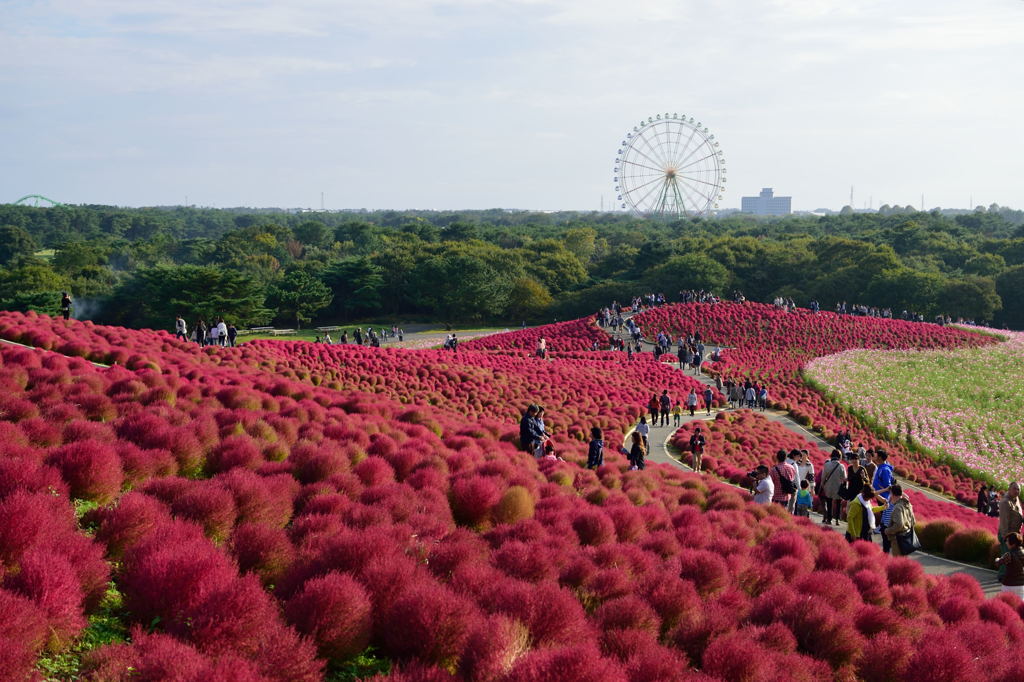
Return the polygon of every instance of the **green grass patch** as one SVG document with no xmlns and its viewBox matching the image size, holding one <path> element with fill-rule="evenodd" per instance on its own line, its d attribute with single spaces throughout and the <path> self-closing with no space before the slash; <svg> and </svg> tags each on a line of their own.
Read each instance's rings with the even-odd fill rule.
<svg viewBox="0 0 1024 682">
<path fill-rule="evenodd" d="M 123 609 L 123 598 L 112 581 L 98 610 L 88 618 L 88 625 L 75 643 L 66 651 L 41 657 L 37 663 L 37 669 L 46 680 L 60 681 L 81 679 L 82 661 L 92 651 L 104 645 L 129 641 L 126 615 Z"/>
</svg>

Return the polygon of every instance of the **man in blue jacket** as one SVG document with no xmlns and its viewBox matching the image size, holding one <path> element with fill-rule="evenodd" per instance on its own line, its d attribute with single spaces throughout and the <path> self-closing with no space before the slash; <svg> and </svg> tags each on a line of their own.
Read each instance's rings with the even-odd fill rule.
<svg viewBox="0 0 1024 682">
<path fill-rule="evenodd" d="M 888 500 L 890 496 L 890 489 L 895 480 L 892 464 L 887 463 L 888 455 L 884 449 L 878 448 L 875 453 L 875 460 L 877 467 L 873 478 L 872 485 L 875 493 Z"/>
</svg>

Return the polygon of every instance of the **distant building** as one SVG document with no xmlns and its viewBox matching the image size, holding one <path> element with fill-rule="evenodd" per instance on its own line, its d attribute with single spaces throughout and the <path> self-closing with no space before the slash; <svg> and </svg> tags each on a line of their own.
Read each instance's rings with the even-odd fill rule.
<svg viewBox="0 0 1024 682">
<path fill-rule="evenodd" d="M 741 202 L 741 211 L 745 213 L 752 213 L 758 215 L 787 215 L 791 213 L 791 197 L 774 197 L 772 188 L 763 188 L 758 196 L 750 197 L 742 197 Z"/>
</svg>

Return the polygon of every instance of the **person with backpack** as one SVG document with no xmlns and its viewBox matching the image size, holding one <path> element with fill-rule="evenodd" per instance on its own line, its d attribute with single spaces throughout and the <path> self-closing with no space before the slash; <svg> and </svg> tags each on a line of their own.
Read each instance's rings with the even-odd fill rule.
<svg viewBox="0 0 1024 682">
<path fill-rule="evenodd" d="M 1007 550 L 994 562 L 1000 570 L 999 581 L 1003 586 L 1001 591 L 1016 595 L 1020 599 L 1024 599 L 1024 550 L 1022 550 L 1022 539 L 1019 532 L 1011 532 L 1004 539 Z"/>
<path fill-rule="evenodd" d="M 774 489 L 773 502 L 787 508 L 791 496 L 796 494 L 798 489 L 796 483 L 796 470 L 786 462 L 787 454 L 785 450 L 779 450 L 776 455 L 777 463 L 769 470 Z"/>
<path fill-rule="evenodd" d="M 831 454 L 830 459 L 823 466 L 821 477 L 821 495 L 824 506 L 822 523 L 826 525 L 833 524 L 838 525 L 840 516 L 840 509 L 843 498 L 842 493 L 846 486 L 847 472 L 840 459 L 841 453 L 834 449 Z"/>
<path fill-rule="evenodd" d="M 681 424 L 681 419 L 683 411 L 681 403 L 677 400 L 672 408 L 673 424 L 674 427 L 679 427 Z"/>
<path fill-rule="evenodd" d="M 662 426 L 667 426 L 672 402 L 667 390 L 663 390 L 659 400 L 661 423 Z"/>
<path fill-rule="evenodd" d="M 796 499 L 795 508 L 793 513 L 797 516 L 809 517 L 812 504 L 812 498 L 809 481 L 805 479 L 800 481 L 800 489 L 795 498 Z"/>
</svg>

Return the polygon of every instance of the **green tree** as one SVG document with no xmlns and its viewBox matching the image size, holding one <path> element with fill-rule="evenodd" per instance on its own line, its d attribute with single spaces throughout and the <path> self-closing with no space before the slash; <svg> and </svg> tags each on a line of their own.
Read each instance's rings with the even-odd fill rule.
<svg viewBox="0 0 1024 682">
<path fill-rule="evenodd" d="M 268 295 L 268 302 L 275 307 L 280 317 L 295 321 L 297 329 L 304 322 L 310 321 L 321 310 L 330 304 L 333 298 L 333 293 L 322 281 L 304 269 L 296 268 L 286 273 L 282 281 L 272 287 Z"/>
<path fill-rule="evenodd" d="M 442 316 L 445 321 L 462 320 L 479 320 L 496 314 L 506 309 L 510 287 L 510 283 L 480 257 L 461 251 L 453 251 L 430 257 L 418 265 L 411 278 L 411 286 L 415 294 L 415 299 L 422 308 Z"/>
<path fill-rule="evenodd" d="M 575 255 L 581 263 L 585 265 L 589 264 L 594 256 L 596 251 L 597 230 L 587 227 L 581 227 L 579 228 L 572 228 L 566 231 L 563 236 L 563 240 L 566 249 Z"/>
<path fill-rule="evenodd" d="M 947 281 L 940 294 L 940 311 L 955 318 L 964 318 L 973 319 L 980 322 L 991 320 L 996 312 L 1002 308 L 1002 302 L 996 290 L 995 283 L 991 278 L 975 276 L 970 276 L 966 278 Z"/>
<path fill-rule="evenodd" d="M 725 267 L 705 254 L 691 252 L 674 256 L 650 270 L 643 280 L 649 289 L 664 293 L 673 300 L 679 291 L 689 289 L 723 292 L 729 279 L 729 272 Z"/>
<path fill-rule="evenodd" d="M 293 230 L 296 239 L 304 245 L 316 247 L 325 247 L 333 237 L 331 230 L 321 222 L 310 220 L 299 224 Z"/>
<path fill-rule="evenodd" d="M 871 281 L 865 292 L 865 299 L 880 307 L 889 307 L 897 317 L 903 310 L 930 315 L 939 313 L 939 297 L 947 279 L 940 274 L 919 272 L 906 268 L 901 268 L 883 272 Z M 853 301 L 857 299 L 846 299 Z"/>
<path fill-rule="evenodd" d="M 38 249 L 38 245 L 26 229 L 13 225 L 1 225 L 0 230 L 0 264 L 7 264 L 19 256 L 30 255 Z"/>
<path fill-rule="evenodd" d="M 512 319 L 533 320 L 549 309 L 554 300 L 544 285 L 532 278 L 524 277 L 514 281 L 508 295 L 507 315 Z"/>
<path fill-rule="evenodd" d="M 17 267 L 6 270 L 0 269 L 0 309 L 23 311 L 33 310 L 55 316 L 59 311 L 59 304 L 62 291 L 70 290 L 70 283 L 69 279 L 57 273 L 48 265 L 33 259 L 23 260 Z"/>
<path fill-rule="evenodd" d="M 188 265 L 178 266 L 161 265 L 137 270 L 119 286 L 104 309 L 101 316 L 105 321 L 130 326 L 143 326 L 157 328 L 169 328 L 178 314 L 210 320 L 221 316 L 239 325 L 261 324 L 269 320 L 271 312 L 264 307 L 265 292 L 248 276 L 237 271 L 221 267 Z"/>
<path fill-rule="evenodd" d="M 331 265 L 323 274 L 323 280 L 333 293 L 333 302 L 330 309 L 336 312 L 344 319 L 350 319 L 354 316 L 371 315 L 380 312 L 382 303 L 381 292 L 384 286 L 382 271 L 368 256 L 357 256 L 341 260 Z"/>
<path fill-rule="evenodd" d="M 982 253 L 967 260 L 963 267 L 964 271 L 970 274 L 985 276 L 993 276 L 997 275 L 1006 269 L 1006 261 L 1001 255 L 990 253 Z"/>
<path fill-rule="evenodd" d="M 1024 291 L 1024 265 L 1020 265 L 1009 268 L 995 279 L 996 292 L 1000 296 L 1003 306 L 997 318 L 998 322 L 1012 329 L 1024 330 L 1024 295 L 1020 294 Z"/>
</svg>

